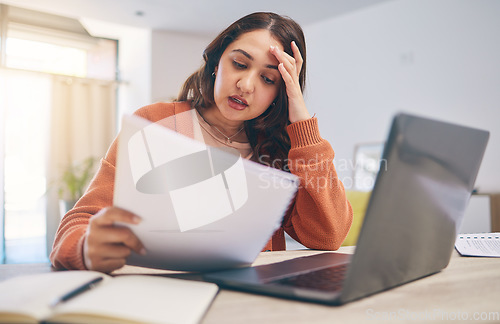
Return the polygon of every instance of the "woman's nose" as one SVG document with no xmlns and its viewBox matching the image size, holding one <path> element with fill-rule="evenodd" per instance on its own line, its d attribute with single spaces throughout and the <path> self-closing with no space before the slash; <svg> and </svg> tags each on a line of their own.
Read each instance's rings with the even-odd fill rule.
<svg viewBox="0 0 500 324">
<path fill-rule="evenodd" d="M 254 90 L 254 78 L 251 74 L 247 74 L 247 75 L 242 76 L 237 83 L 237 86 L 242 92 L 247 93 L 252 93 Z"/>
</svg>

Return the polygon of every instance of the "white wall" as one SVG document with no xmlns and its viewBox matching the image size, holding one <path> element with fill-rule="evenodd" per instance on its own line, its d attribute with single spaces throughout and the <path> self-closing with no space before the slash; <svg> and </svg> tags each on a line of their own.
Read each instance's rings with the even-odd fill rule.
<svg viewBox="0 0 500 324">
<path fill-rule="evenodd" d="M 211 37 L 198 36 L 162 31 L 152 31 L 152 83 L 151 96 L 153 102 L 164 101 L 171 101 L 176 98 L 181 87 L 186 79 L 195 71 L 200 67 L 203 61 L 202 57 L 203 51 L 211 40 Z"/>
<path fill-rule="evenodd" d="M 358 143 L 381 141 L 385 139 L 392 115 L 400 110 L 490 130 L 490 142 L 476 183 L 481 191 L 500 191 L 500 172 L 496 169 L 500 158 L 500 134 L 496 130 L 500 114 L 500 21 L 500 0 L 393 0 L 304 27 L 308 44 L 308 79 L 306 98 L 310 111 L 319 117 L 322 135 L 331 142 L 336 152 L 337 167 L 341 178 L 349 180 L 353 172 L 346 164 L 352 160 L 354 146 Z M 119 100 L 120 112 L 129 112 L 152 102 L 170 100 L 176 96 L 184 80 L 200 66 L 202 51 L 212 38 L 121 26 L 115 28 L 94 22 L 89 30 L 94 34 L 120 39 L 120 61 L 122 77 L 126 82 L 122 87 Z"/>
<path fill-rule="evenodd" d="M 322 135 L 331 142 L 336 152 L 336 160 L 352 159 L 355 143 L 383 141 L 386 136 L 392 115 L 400 110 L 490 130 L 491 136 L 487 151 L 476 184 L 481 191 L 500 191 L 500 131 L 500 0 L 398 0 L 383 3 L 349 14 L 304 27 L 308 43 L 308 80 L 307 101 L 309 109 L 318 115 Z M 338 172 L 341 178 L 352 177 L 350 169 L 344 168 Z"/>
</svg>

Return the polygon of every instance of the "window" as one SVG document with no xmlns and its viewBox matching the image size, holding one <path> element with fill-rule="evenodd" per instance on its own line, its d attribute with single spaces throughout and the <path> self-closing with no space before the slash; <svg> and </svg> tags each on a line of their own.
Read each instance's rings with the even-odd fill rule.
<svg viewBox="0 0 500 324">
<path fill-rule="evenodd" d="M 77 20 L 0 4 L 2 15 L 2 33 L 5 39 L 3 54 L 4 58 L 3 67 L 56 74 L 105 80 L 115 80 L 117 68 L 117 40 L 112 40 L 92 37 Z"/>
<path fill-rule="evenodd" d="M 34 71 L 75 76 L 82 77 L 86 77 L 86 64 L 87 54 L 85 50 L 36 41 L 8 37 L 6 44 L 6 66 L 10 68 Z"/>
<path fill-rule="evenodd" d="M 24 261 L 40 262 L 46 260 L 45 231 L 45 203 L 44 194 L 46 190 L 45 170 L 46 164 L 48 114 L 50 103 L 50 78 L 46 75 L 15 71 L 3 71 L 2 76 L 4 85 L 0 91 L 0 95 L 6 103 L 3 107 L 4 123 L 4 176 L 6 261 L 10 263 L 16 263 Z M 29 88 L 29 96 L 25 93 Z"/>
<path fill-rule="evenodd" d="M 47 260 L 46 231 L 46 188 L 51 186 L 46 177 L 50 111 L 52 99 L 52 75 L 64 75 L 90 79 L 115 80 L 117 72 L 117 40 L 95 38 L 88 34 L 78 21 L 66 18 L 0 4 L 0 34 L 2 59 L 0 69 L 0 122 L 2 126 L 0 132 L 0 215 L 0 263 L 4 258 L 7 263 L 38 262 Z M 2 253 L 5 246 L 5 255 Z"/>
</svg>

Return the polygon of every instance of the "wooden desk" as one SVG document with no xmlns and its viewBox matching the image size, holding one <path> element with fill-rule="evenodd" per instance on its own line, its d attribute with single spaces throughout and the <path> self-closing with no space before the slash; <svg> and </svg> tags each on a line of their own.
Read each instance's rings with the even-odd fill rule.
<svg viewBox="0 0 500 324">
<path fill-rule="evenodd" d="M 203 324 L 270 323 L 347 323 L 378 322 L 389 323 L 404 320 L 414 323 L 432 320 L 439 321 L 444 319 L 468 322 L 475 316 L 489 318 L 491 322 L 500 322 L 500 258 L 472 258 L 460 257 L 455 251 L 448 267 L 438 274 L 338 307 L 320 305 L 226 290 L 221 290 L 202 321 Z M 18 275 L 53 271 L 49 264 L 21 264 L 17 265 L 0 265 L 0 281 Z M 261 253 L 254 265 L 266 264 L 321 252 L 303 250 L 301 251 L 271 252 Z M 124 274 L 175 274 L 175 272 L 127 266 L 113 273 L 117 275 Z M 352 252 L 352 247 L 342 247 L 339 252 L 348 253 Z M 465 320 L 466 315 L 469 320 Z"/>
</svg>

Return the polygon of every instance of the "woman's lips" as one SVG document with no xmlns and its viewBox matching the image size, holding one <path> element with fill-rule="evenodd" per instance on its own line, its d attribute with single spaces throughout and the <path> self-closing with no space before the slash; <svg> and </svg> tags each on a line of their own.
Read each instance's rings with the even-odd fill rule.
<svg viewBox="0 0 500 324">
<path fill-rule="evenodd" d="M 228 105 L 232 108 L 237 110 L 241 110 L 245 109 L 248 105 L 248 104 L 245 99 L 242 98 L 238 96 L 232 96 L 228 98 Z"/>
</svg>

